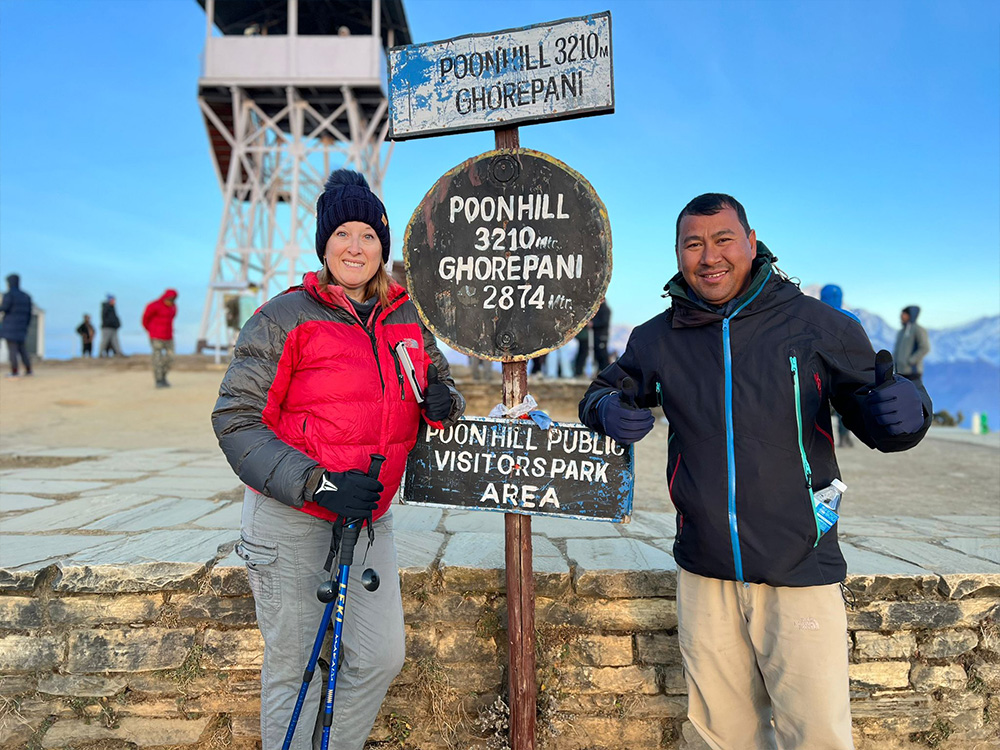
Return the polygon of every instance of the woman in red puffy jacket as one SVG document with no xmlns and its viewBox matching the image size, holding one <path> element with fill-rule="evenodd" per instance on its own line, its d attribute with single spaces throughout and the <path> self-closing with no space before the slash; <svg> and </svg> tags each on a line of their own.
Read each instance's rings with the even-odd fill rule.
<svg viewBox="0 0 1000 750">
<path fill-rule="evenodd" d="M 404 289 L 392 281 L 385 269 L 391 238 L 385 208 L 360 174 L 340 169 L 331 175 L 317 203 L 316 249 L 323 268 L 263 305 L 242 329 L 212 417 L 220 445 L 234 470 L 247 485 L 237 552 L 245 560 L 265 649 L 262 671 L 261 716 L 263 750 L 281 748 L 325 605 L 316 598 L 316 587 L 329 577 L 323 569 L 330 548 L 331 523 L 364 516 L 374 533 L 374 541 L 357 552 L 366 562 L 351 569 L 330 746 L 342 750 L 362 750 L 388 687 L 404 662 L 404 630 L 390 504 L 398 489 L 421 419 L 438 426 L 458 420 L 465 404 L 451 380 L 449 368 Z M 292 747 L 301 750 L 313 747 L 310 721 L 300 721 Z M 361 570 L 368 566 L 377 570 L 382 584 L 373 592 L 360 585 Z M 312 684 L 301 716 L 316 716 L 322 689 Z M 378 480 L 365 476 L 372 454 L 386 456 Z M 424 401 L 419 403 L 405 372 L 406 359 L 413 366 Z M 428 378 L 430 364 L 438 373 Z"/>
</svg>

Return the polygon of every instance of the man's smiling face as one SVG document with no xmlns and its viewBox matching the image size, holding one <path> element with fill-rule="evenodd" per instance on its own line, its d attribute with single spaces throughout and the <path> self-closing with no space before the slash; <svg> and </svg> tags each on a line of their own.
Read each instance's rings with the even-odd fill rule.
<svg viewBox="0 0 1000 750">
<path fill-rule="evenodd" d="M 709 215 L 684 215 L 680 220 L 677 249 L 678 267 L 690 288 L 703 300 L 713 305 L 723 305 L 740 294 L 748 285 L 752 261 L 756 256 L 756 238 L 753 229 L 747 235 L 734 208 L 727 206 L 717 213 Z"/>
</svg>

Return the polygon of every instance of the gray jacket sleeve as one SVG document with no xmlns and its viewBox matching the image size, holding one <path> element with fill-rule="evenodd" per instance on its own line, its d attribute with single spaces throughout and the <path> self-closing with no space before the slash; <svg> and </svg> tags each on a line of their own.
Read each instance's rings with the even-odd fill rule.
<svg viewBox="0 0 1000 750">
<path fill-rule="evenodd" d="M 421 322 L 422 337 L 424 349 L 428 354 L 438 371 L 440 381 L 448 386 L 452 396 L 452 406 L 450 414 L 442 423 L 446 426 L 453 424 L 459 420 L 463 415 L 466 407 L 466 403 L 464 398 L 457 388 L 450 372 L 450 365 L 438 348 L 434 334 Z"/>
<path fill-rule="evenodd" d="M 909 365 L 916 371 L 922 371 L 922 361 L 930 351 L 929 337 L 926 329 L 920 326 L 915 326 L 915 347 L 913 352 L 909 358 Z"/>
<path fill-rule="evenodd" d="M 280 440 L 263 421 L 263 411 L 267 403 L 268 393 L 275 379 L 288 332 L 262 310 L 251 317 L 241 332 L 236 345 L 233 358 L 220 386 L 219 397 L 212 415 L 212 423 L 220 445 L 230 465 L 241 480 L 253 489 L 293 507 L 301 507 L 318 486 L 323 470 L 317 462 Z"/>
</svg>

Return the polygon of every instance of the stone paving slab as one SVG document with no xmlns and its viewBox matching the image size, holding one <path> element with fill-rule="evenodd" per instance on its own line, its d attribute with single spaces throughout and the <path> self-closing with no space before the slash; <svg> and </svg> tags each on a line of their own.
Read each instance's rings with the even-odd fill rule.
<svg viewBox="0 0 1000 750">
<path fill-rule="evenodd" d="M 88 458 L 94 456 L 112 455 L 115 451 L 109 449 L 85 447 L 48 448 L 39 446 L 33 448 L 27 447 L 23 449 L 12 450 L 6 452 L 21 455 L 41 457 L 66 458 Z"/>
<path fill-rule="evenodd" d="M 858 547 L 843 539 L 839 540 L 842 553 L 847 563 L 847 575 L 919 575 L 926 574 L 927 570 L 915 565 L 896 558 Z"/>
<path fill-rule="evenodd" d="M 672 556 L 663 551 L 636 539 L 620 538 L 616 539 L 568 539 L 567 544 L 567 557 L 581 570 L 591 572 L 615 570 L 676 570 L 676 564 Z"/>
<path fill-rule="evenodd" d="M 842 516 L 838 522 L 838 534 L 841 539 L 852 536 L 893 537 L 903 538 L 921 536 L 914 529 L 904 525 L 896 519 L 880 517 L 848 516 Z"/>
<path fill-rule="evenodd" d="M 184 464 L 157 473 L 161 477 L 172 477 L 180 479 L 206 479 L 241 484 L 239 479 L 228 466 L 197 467 L 190 464 Z"/>
<path fill-rule="evenodd" d="M 16 569 L 28 566 L 43 566 L 49 564 L 59 558 L 74 554 L 89 547 L 99 546 L 108 542 L 109 536 L 64 534 L 52 535 L 37 534 L 29 535 L 9 534 L 5 533 L 0 536 L 0 568 Z"/>
<path fill-rule="evenodd" d="M 238 535 L 234 542 L 233 549 L 230 549 L 227 555 L 218 561 L 214 567 L 214 569 L 227 568 L 243 568 L 245 565 L 244 561 L 235 553 L 235 543 L 238 539 Z"/>
<path fill-rule="evenodd" d="M 956 525 L 976 531 L 980 534 L 986 533 L 995 536 L 1000 536 L 1000 510 L 998 510 L 997 516 L 935 516 L 939 519 L 952 525 Z"/>
<path fill-rule="evenodd" d="M 48 498 L 40 498 L 29 495 L 0 493 L 0 513 L 7 513 L 26 510 L 32 510 L 49 506 L 55 503 L 55 500 Z"/>
<path fill-rule="evenodd" d="M 161 530 L 108 540 L 102 545 L 81 550 L 58 562 L 59 574 L 53 584 L 54 590 L 99 593 L 122 593 L 155 590 L 193 590 L 197 587 L 196 578 L 220 555 L 226 556 L 239 536 L 238 532 L 225 531 Z"/>
<path fill-rule="evenodd" d="M 445 531 L 449 533 L 479 532 L 486 533 L 504 533 L 505 524 L 503 513 L 488 511 L 476 511 L 448 510 L 444 512 L 443 521 Z M 408 506 L 416 509 L 420 506 Z"/>
<path fill-rule="evenodd" d="M 497 569 L 501 570 L 505 568 L 504 533 L 461 532 L 453 535 L 449 538 L 440 562 L 442 570 L 449 568 Z M 569 567 L 564 557 L 552 543 L 545 539 L 535 537 L 532 543 L 532 563 L 534 572 L 560 574 L 569 572 Z"/>
<path fill-rule="evenodd" d="M 539 516 L 532 519 L 532 534 L 541 534 L 551 539 L 584 538 L 620 538 L 623 525 L 604 521 L 597 521 Z"/>
<path fill-rule="evenodd" d="M 431 567 L 437 559 L 446 538 L 445 534 L 436 531 L 422 530 L 403 530 L 394 527 L 394 534 L 397 551 L 399 569 L 403 572 L 422 572 Z"/>
<path fill-rule="evenodd" d="M 635 511 L 629 523 L 619 527 L 622 535 L 629 537 L 645 537 L 661 539 L 674 539 L 676 532 L 676 513 L 671 513 L 644 511 Z"/>
<path fill-rule="evenodd" d="M 156 473 L 165 469 L 183 465 L 183 461 L 161 456 L 135 455 L 131 453 L 123 453 L 88 463 L 95 469 L 127 472 L 131 472 L 138 476 L 143 476 Z"/>
<path fill-rule="evenodd" d="M 577 564 L 574 576 L 577 593 L 581 595 L 609 597 L 647 596 L 651 595 L 666 596 L 676 593 L 676 564 L 673 558 L 663 550 L 636 539 L 621 538 L 617 539 L 571 539 L 567 541 L 567 555 L 571 563 Z"/>
<path fill-rule="evenodd" d="M 140 506 L 109 515 L 82 527 L 84 530 L 125 531 L 141 531 L 159 528 L 170 528 L 191 523 L 219 509 L 219 504 L 201 499 L 162 498 Z M 239 517 L 237 516 L 237 529 L 239 526 Z"/>
<path fill-rule="evenodd" d="M 205 528 L 222 529 L 230 529 L 239 531 L 241 525 L 242 501 L 231 502 L 223 507 L 209 514 L 194 521 L 194 525 Z M 219 503 L 211 503 L 216 507 Z"/>
<path fill-rule="evenodd" d="M 69 555 L 65 561 L 65 565 L 85 565 L 106 564 L 125 565 L 150 562 L 208 563 L 218 557 L 220 545 L 237 542 L 239 531 L 221 530 L 182 530 L 164 529 L 129 535 L 120 535 L 113 537 L 98 537 L 103 543 Z"/>
<path fill-rule="evenodd" d="M 22 514 L 10 519 L 3 519 L 2 528 L 5 533 L 18 532 L 47 531 L 62 529 L 78 529 L 103 517 L 127 508 L 138 506 L 153 500 L 154 496 L 147 494 L 106 494 L 96 497 L 85 497 L 60 501 L 48 507 Z"/>
<path fill-rule="evenodd" d="M 441 509 L 413 506 L 394 505 L 392 509 L 394 531 L 431 531 L 437 529 L 440 523 L 443 513 Z"/>
<path fill-rule="evenodd" d="M 155 494 L 167 496 L 179 496 L 206 499 L 222 492 L 231 491 L 241 486 L 241 482 L 234 476 L 211 479 L 205 478 L 186 478 L 159 475 L 130 483 L 127 487 L 132 492 L 149 492 Z"/>
<path fill-rule="evenodd" d="M 60 495 L 77 494 L 89 490 L 94 490 L 107 487 L 109 483 L 93 481 L 80 481 L 69 479 L 35 479 L 29 480 L 4 477 L 0 479 L 0 490 L 6 493 L 25 494 Z"/>
<path fill-rule="evenodd" d="M 133 482 L 145 476 L 149 476 L 149 472 L 140 471 L 128 469 L 112 469 L 97 467 L 81 466 L 80 470 L 66 473 L 74 479 L 89 481 L 104 481 L 116 484 Z"/>
<path fill-rule="evenodd" d="M 965 538 L 945 537 L 940 541 L 944 545 L 968 555 L 972 555 L 1000 564 L 1000 539 L 994 538 Z"/>
<path fill-rule="evenodd" d="M 886 540 L 882 539 L 860 537 L 851 540 L 857 546 L 887 555 L 897 557 L 930 572 L 941 574 L 956 573 L 1000 573 L 1000 565 L 995 563 L 922 541 L 903 539 Z"/>
<path fill-rule="evenodd" d="M 914 530 L 916 538 L 925 540 L 929 538 L 946 537 L 953 535 L 960 535 L 966 532 L 967 527 L 950 523 L 947 519 L 931 518 L 903 518 L 897 520 L 901 525 Z"/>
</svg>

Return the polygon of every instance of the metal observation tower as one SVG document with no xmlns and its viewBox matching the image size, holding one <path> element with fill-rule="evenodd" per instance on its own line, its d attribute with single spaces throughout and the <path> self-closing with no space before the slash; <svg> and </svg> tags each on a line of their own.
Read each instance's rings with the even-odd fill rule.
<svg viewBox="0 0 1000 750">
<path fill-rule="evenodd" d="M 198 338 L 198 351 L 229 344 L 225 308 L 232 310 L 235 296 L 255 296 L 257 304 L 301 280 L 302 274 L 317 267 L 314 245 L 315 204 L 330 171 L 344 166 L 363 173 L 374 191 L 380 195 L 393 144 L 383 149 L 388 126 L 385 81 L 386 50 L 393 45 L 412 43 L 402 0 L 197 0 L 206 13 L 206 35 L 198 97 L 223 198 L 223 209 Z"/>
</svg>

